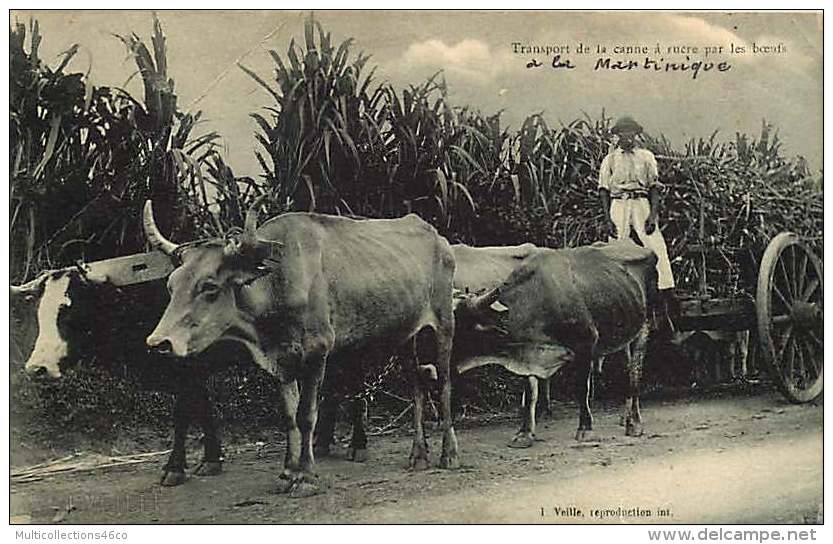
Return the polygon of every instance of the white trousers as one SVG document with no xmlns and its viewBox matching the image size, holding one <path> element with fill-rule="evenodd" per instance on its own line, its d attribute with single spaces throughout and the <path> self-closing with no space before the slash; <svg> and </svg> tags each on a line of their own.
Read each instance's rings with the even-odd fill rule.
<svg viewBox="0 0 833 544">
<path fill-rule="evenodd" d="M 653 233 L 649 235 L 645 233 L 645 223 L 650 213 L 650 205 L 648 199 L 643 198 L 635 199 L 612 199 L 610 210 L 610 217 L 616 228 L 618 240 L 629 238 L 632 227 L 635 231 L 638 238 L 645 247 L 653 251 L 657 256 L 658 290 L 673 288 L 675 286 L 665 241 L 658 224 Z"/>
</svg>

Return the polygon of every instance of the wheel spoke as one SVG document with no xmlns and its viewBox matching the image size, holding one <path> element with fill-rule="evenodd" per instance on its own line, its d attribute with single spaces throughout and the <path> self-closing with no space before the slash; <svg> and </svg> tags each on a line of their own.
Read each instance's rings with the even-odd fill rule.
<svg viewBox="0 0 833 544">
<path fill-rule="evenodd" d="M 782 292 L 781 292 L 773 278 L 772 286 L 772 290 L 781 301 L 783 305 L 785 310 L 790 311 L 792 306 Z"/>
<path fill-rule="evenodd" d="M 796 293 L 803 293 L 806 283 L 806 277 L 807 265 L 809 260 L 809 256 L 806 252 L 802 252 L 802 259 L 801 263 L 797 277 L 797 287 Z"/>
<path fill-rule="evenodd" d="M 791 277 L 789 278 L 790 280 L 791 293 L 793 293 L 794 298 L 799 293 L 800 293 L 798 285 L 798 278 L 796 272 L 796 250 L 797 246 L 789 246 L 791 257 L 789 261 Z"/>
<path fill-rule="evenodd" d="M 780 276 L 781 274 L 783 280 L 782 285 L 786 285 L 787 291 L 790 296 L 790 300 L 794 300 L 796 296 L 794 292 L 790 277 L 786 269 L 786 265 L 784 263 L 784 258 L 779 258 L 778 263 L 777 261 L 776 269 L 781 272 Z M 785 252 L 781 254 L 781 257 L 785 257 Z"/>
<path fill-rule="evenodd" d="M 800 359 L 800 374 L 802 381 L 800 388 L 802 389 L 806 388 L 807 374 L 803 351 L 800 346 L 798 342 L 793 342 L 793 345 L 797 359 Z"/>
<path fill-rule="evenodd" d="M 810 344 L 815 341 L 811 339 L 809 335 L 809 331 L 805 331 L 802 335 L 802 340 L 801 344 L 803 349 L 804 349 L 809 360 L 810 366 L 812 367 L 813 373 L 812 378 L 815 380 L 819 376 L 820 370 L 816 362 L 816 355 L 817 353 Z"/>
<path fill-rule="evenodd" d="M 792 340 L 793 332 L 793 328 L 790 324 L 783 335 L 783 342 L 780 349 L 778 351 L 776 358 L 776 362 L 782 361 L 786 350 Z"/>
<path fill-rule="evenodd" d="M 819 278 L 814 278 L 810 282 L 805 288 L 801 296 L 801 300 L 807 302 L 819 286 Z"/>
<path fill-rule="evenodd" d="M 805 388 L 809 388 L 812 384 L 819 376 L 820 370 L 816 362 L 815 353 L 805 340 L 804 342 L 801 342 L 800 348 L 804 357 L 806 371 L 805 376 L 806 381 Z"/>
<path fill-rule="evenodd" d="M 821 340 L 817 337 L 814 331 L 809 329 L 804 331 L 804 333 L 810 341 L 818 347 L 819 351 L 823 351 L 823 344 Z"/>
<path fill-rule="evenodd" d="M 791 382 L 794 378 L 794 363 L 795 357 L 794 346 L 790 344 L 785 344 L 786 356 L 785 362 L 779 359 L 774 363 L 781 365 L 783 376 L 783 370 L 786 369 L 787 370 L 786 377 L 786 382 Z"/>
</svg>

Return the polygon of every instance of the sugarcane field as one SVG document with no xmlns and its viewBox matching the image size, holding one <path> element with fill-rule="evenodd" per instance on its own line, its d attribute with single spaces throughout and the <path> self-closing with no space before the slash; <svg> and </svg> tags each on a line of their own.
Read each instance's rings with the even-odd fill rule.
<svg viewBox="0 0 833 544">
<path fill-rule="evenodd" d="M 823 11 L 540 11 L 10 10 L 9 25 L 9 522 L 17 540 L 77 539 L 57 526 L 102 532 L 108 540 L 161 538 L 153 526 L 188 525 L 201 534 L 226 525 L 556 524 L 563 526 L 738 526 L 787 541 L 787 525 L 814 538 L 823 523 Z M 625 541 L 676 540 L 678 535 L 643 530 Z"/>
</svg>

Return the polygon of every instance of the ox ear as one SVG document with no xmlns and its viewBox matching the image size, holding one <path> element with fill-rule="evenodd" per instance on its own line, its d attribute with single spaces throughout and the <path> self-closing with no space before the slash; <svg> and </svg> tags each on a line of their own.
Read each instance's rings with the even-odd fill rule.
<svg viewBox="0 0 833 544">
<path fill-rule="evenodd" d="M 35 299 L 43 287 L 44 284 L 49 275 L 49 272 L 44 272 L 34 279 L 20 286 L 10 285 L 10 295 L 12 299 L 18 298 L 30 302 Z"/>
<path fill-rule="evenodd" d="M 236 289 L 248 286 L 257 280 L 271 273 L 276 270 L 277 263 L 278 262 L 267 258 L 255 266 L 254 270 L 245 272 L 244 274 L 239 275 L 231 280 Z"/>
<path fill-rule="evenodd" d="M 89 265 L 79 261 L 76 266 L 82 280 L 86 283 L 93 285 L 102 285 L 109 282 L 109 278 L 107 274 L 101 271 L 94 271 Z"/>
<path fill-rule="evenodd" d="M 508 307 L 503 304 L 498 300 L 495 301 L 495 302 L 490 305 L 490 308 L 495 311 L 499 313 L 503 313 L 508 311 L 509 309 Z"/>
</svg>

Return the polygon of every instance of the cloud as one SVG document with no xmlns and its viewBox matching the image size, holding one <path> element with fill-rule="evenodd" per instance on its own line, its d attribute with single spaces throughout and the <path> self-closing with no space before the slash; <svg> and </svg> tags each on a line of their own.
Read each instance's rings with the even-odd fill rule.
<svg viewBox="0 0 833 544">
<path fill-rule="evenodd" d="M 665 19 L 675 30 L 670 33 L 675 39 L 692 41 L 692 45 L 704 46 L 709 45 L 722 45 L 727 46 L 731 43 L 744 46 L 748 45 L 743 39 L 733 32 L 720 26 L 712 24 L 699 17 L 679 15 L 675 14 L 664 14 Z"/>
<path fill-rule="evenodd" d="M 409 67 L 426 67 L 457 75 L 474 82 L 485 83 L 491 81 L 501 70 L 501 64 L 487 44 L 482 41 L 474 39 L 464 39 L 453 45 L 446 44 L 443 40 L 435 39 L 430 39 L 410 44 L 403 56 L 403 63 Z"/>
<path fill-rule="evenodd" d="M 732 55 L 731 59 L 735 62 L 744 63 L 754 63 L 769 60 L 790 60 L 786 65 L 790 69 L 800 71 L 813 64 L 817 61 L 809 56 L 792 39 L 772 34 L 760 35 L 749 41 L 745 40 L 729 29 L 710 23 L 699 17 L 673 14 L 664 14 L 663 18 L 674 30 L 669 34 L 677 43 L 690 42 L 689 45 L 706 46 L 724 45 L 724 55 L 730 44 L 745 47 L 747 53 L 740 55 Z M 768 53 L 752 53 L 752 43 L 758 46 L 776 46 L 781 43 L 786 49 L 787 53 L 776 56 Z"/>
</svg>

